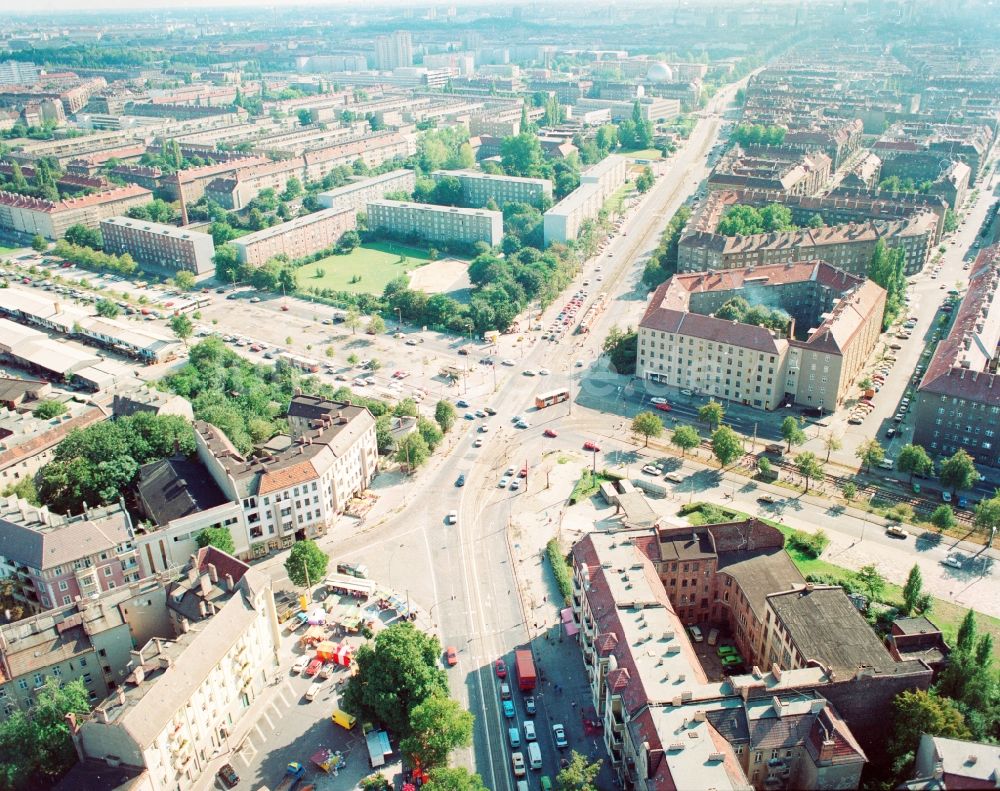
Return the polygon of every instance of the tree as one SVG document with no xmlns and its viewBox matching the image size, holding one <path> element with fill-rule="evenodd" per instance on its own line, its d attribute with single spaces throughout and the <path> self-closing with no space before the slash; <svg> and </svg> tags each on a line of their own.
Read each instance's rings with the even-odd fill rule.
<svg viewBox="0 0 1000 791">
<path fill-rule="evenodd" d="M 190 318 L 185 314 L 176 314 L 169 320 L 169 325 L 176 336 L 187 346 L 188 339 L 193 335 L 193 324 Z"/>
<path fill-rule="evenodd" d="M 687 425 L 679 425 L 673 431 L 671 437 L 670 443 L 682 449 L 682 457 L 686 456 L 686 452 L 696 447 L 700 444 L 700 437 L 697 431 L 693 426 Z"/>
<path fill-rule="evenodd" d="M 310 110 L 306 109 L 300 109 L 297 113 L 298 120 L 301 126 L 308 126 L 312 124 L 312 119 Z"/>
<path fill-rule="evenodd" d="M 392 783 L 381 773 L 374 773 L 363 778 L 359 784 L 361 791 L 390 791 L 393 787 Z"/>
<path fill-rule="evenodd" d="M 231 555 L 235 554 L 235 544 L 229 528 L 225 527 L 210 527 L 202 530 L 196 535 L 196 542 L 199 547 L 203 547 L 212 546 Z"/>
<path fill-rule="evenodd" d="M 631 428 L 633 433 L 641 435 L 645 437 L 645 446 L 648 446 L 649 437 L 659 437 L 663 431 L 663 424 L 659 417 L 652 412 L 646 411 L 638 414 L 633 419 Z"/>
<path fill-rule="evenodd" d="M 974 525 L 978 528 L 987 532 L 991 532 L 1000 526 L 1000 492 L 993 497 L 980 501 L 976 507 L 973 520 Z"/>
<path fill-rule="evenodd" d="M 445 400 L 441 400 L 436 403 L 434 417 L 443 432 L 448 432 L 454 424 L 457 416 L 455 408 L 451 402 Z"/>
<path fill-rule="evenodd" d="M 95 309 L 98 315 L 104 318 L 114 319 L 121 315 L 121 310 L 117 304 L 110 300 L 101 298 L 95 304 Z"/>
<path fill-rule="evenodd" d="M 321 581 L 325 576 L 329 562 L 329 556 L 320 549 L 316 542 L 306 539 L 293 544 L 290 554 L 283 564 L 289 579 L 294 585 L 304 587 L 313 585 Z"/>
<path fill-rule="evenodd" d="M 435 767 L 429 773 L 429 781 L 423 785 L 424 791 L 488 791 L 479 774 L 471 773 L 464 767 L 451 768 L 447 767 Z"/>
<path fill-rule="evenodd" d="M 857 582 L 863 587 L 871 601 L 880 601 L 881 596 L 884 591 L 886 583 L 885 579 L 878 570 L 875 565 L 865 565 L 854 575 Z"/>
<path fill-rule="evenodd" d="M 798 419 L 792 416 L 787 416 L 783 421 L 780 429 L 782 437 L 787 443 L 787 452 L 790 452 L 793 444 L 797 445 L 801 444 L 806 440 L 806 436 L 800 427 Z"/>
<path fill-rule="evenodd" d="M 47 399 L 40 402 L 32 411 L 33 416 L 41 420 L 48 420 L 63 414 L 67 412 L 67 407 L 63 402 L 51 399 Z"/>
<path fill-rule="evenodd" d="M 810 482 L 812 478 L 822 476 L 822 467 L 814 453 L 806 451 L 797 455 L 794 460 L 798 471 L 806 480 L 806 487 L 805 492 L 809 491 Z"/>
<path fill-rule="evenodd" d="M 976 469 L 972 458 L 965 450 L 960 448 L 955 454 L 941 463 L 939 476 L 942 486 L 951 490 L 954 495 L 958 490 L 970 488 L 980 477 Z"/>
<path fill-rule="evenodd" d="M 872 438 L 861 443 L 855 451 L 855 456 L 860 459 L 866 470 L 869 471 L 873 465 L 876 465 L 884 459 L 884 450 L 880 444 L 876 439 Z"/>
<path fill-rule="evenodd" d="M 897 468 L 902 472 L 909 473 L 909 479 L 912 483 L 913 475 L 928 475 L 933 469 L 933 461 L 921 445 L 907 444 L 901 448 L 896 461 Z"/>
<path fill-rule="evenodd" d="M 380 315 L 373 315 L 368 324 L 367 330 L 368 334 L 379 334 L 385 332 L 386 327 L 385 322 Z"/>
<path fill-rule="evenodd" d="M 517 135 L 504 138 L 501 144 L 501 164 L 505 173 L 512 176 L 529 177 L 538 177 L 543 171 L 543 155 L 540 143 L 536 135 L 529 133 L 522 133 Z"/>
<path fill-rule="evenodd" d="M 825 463 L 829 463 L 830 456 L 833 451 L 839 450 L 843 447 L 843 443 L 839 436 L 838 436 L 831 431 L 824 438 L 823 443 L 827 452 L 826 456 Z"/>
<path fill-rule="evenodd" d="M 897 695 L 893 701 L 893 735 L 888 745 L 889 754 L 897 761 L 908 761 L 916 751 L 923 734 L 958 739 L 968 739 L 971 735 L 965 723 L 965 719 L 954 702 L 931 691 L 917 690 L 907 690 Z"/>
<path fill-rule="evenodd" d="M 866 391 L 873 388 L 873 380 L 869 377 L 865 376 L 857 384 L 860 390 Z"/>
<path fill-rule="evenodd" d="M 955 526 L 956 522 L 954 512 L 951 506 L 946 504 L 940 504 L 933 512 L 929 518 L 930 522 L 941 530 L 945 530 Z"/>
<path fill-rule="evenodd" d="M 414 432 L 407 435 L 399 441 L 396 453 L 396 460 L 400 465 L 405 465 L 411 472 L 426 462 L 430 455 L 430 450 L 426 441 L 420 433 Z"/>
<path fill-rule="evenodd" d="M 43 252 L 47 250 L 48 244 L 47 240 L 40 234 L 35 234 L 32 239 L 31 244 L 32 249 L 38 252 Z"/>
<path fill-rule="evenodd" d="M 469 746 L 472 740 L 473 715 L 462 708 L 457 701 L 442 694 L 434 694 L 412 708 L 409 715 L 409 735 L 400 742 L 400 750 L 414 759 L 419 759 L 422 766 L 431 767 L 446 765 L 450 753 L 456 749 Z"/>
<path fill-rule="evenodd" d="M 462 183 L 456 176 L 443 176 L 438 178 L 431 192 L 431 202 L 439 205 L 448 206 L 462 206 L 464 192 Z"/>
<path fill-rule="evenodd" d="M 427 444 L 429 450 L 433 452 L 440 443 L 443 438 L 443 433 L 437 423 L 425 417 L 421 416 L 417 418 L 417 431 Z"/>
<path fill-rule="evenodd" d="M 713 453 L 720 462 L 723 467 L 727 466 L 742 454 L 743 450 L 740 438 L 735 431 L 727 426 L 722 426 L 713 433 L 711 438 Z"/>
<path fill-rule="evenodd" d="M 586 757 L 575 751 L 572 751 L 568 765 L 559 772 L 556 779 L 556 786 L 559 791 L 597 791 L 596 780 L 603 762 L 599 759 L 589 764 Z"/>
<path fill-rule="evenodd" d="M 237 249 L 232 245 L 224 243 L 217 247 L 213 259 L 216 280 L 227 283 L 234 283 L 242 277 L 242 267 L 239 262 Z"/>
<path fill-rule="evenodd" d="M 174 283 L 177 288 L 183 291 L 191 291 L 195 288 L 196 284 L 195 276 L 190 271 L 184 270 L 179 270 L 174 276 Z"/>
<path fill-rule="evenodd" d="M 918 565 L 914 565 L 910 571 L 902 592 L 903 600 L 903 605 L 902 610 L 904 614 L 909 615 L 919 611 L 924 596 L 922 586 L 922 574 Z"/>
<path fill-rule="evenodd" d="M 722 405 L 713 399 L 711 399 L 705 404 L 699 408 L 698 415 L 699 420 L 707 424 L 711 430 L 715 430 L 722 422 L 724 415 L 724 411 Z"/>
<path fill-rule="evenodd" d="M 636 181 L 636 189 L 641 193 L 646 193 L 651 189 L 654 183 L 654 176 L 650 167 L 646 166 L 637 178 Z"/>
<path fill-rule="evenodd" d="M 851 501 L 857 496 L 857 485 L 852 481 L 848 481 L 843 485 L 842 490 L 843 495 L 846 500 Z"/>
<path fill-rule="evenodd" d="M 0 784 L 5 788 L 23 788 L 51 787 L 78 760 L 70 736 L 70 727 L 66 717 L 71 713 L 82 719 L 90 709 L 87 690 L 81 679 L 65 682 L 54 676 L 49 676 L 42 687 L 34 694 L 34 704 L 29 714 L 17 708 L 0 723 Z"/>
<path fill-rule="evenodd" d="M 389 730 L 406 739 L 411 733 L 410 714 L 422 703 L 435 695 L 448 696 L 446 672 L 440 667 L 441 645 L 434 636 L 421 632 L 408 622 L 394 624 L 379 632 L 373 641 L 360 645 L 354 656 L 356 671 L 347 684 L 342 699 L 342 708 L 363 719 L 380 722 Z"/>
<path fill-rule="evenodd" d="M 100 229 L 91 229 L 81 224 L 74 224 L 67 229 L 64 235 L 65 240 L 70 243 L 79 246 L 84 246 L 89 247 L 94 250 L 103 251 L 103 241 Z"/>
<path fill-rule="evenodd" d="M 345 255 L 350 253 L 361 244 L 361 238 L 357 231 L 349 230 L 344 233 L 337 242 L 336 249 L 337 254 Z"/>
<path fill-rule="evenodd" d="M 347 308 L 344 319 L 344 324 L 352 331 L 352 335 L 355 334 L 357 329 L 360 325 L 360 314 L 357 308 L 352 305 Z"/>
</svg>

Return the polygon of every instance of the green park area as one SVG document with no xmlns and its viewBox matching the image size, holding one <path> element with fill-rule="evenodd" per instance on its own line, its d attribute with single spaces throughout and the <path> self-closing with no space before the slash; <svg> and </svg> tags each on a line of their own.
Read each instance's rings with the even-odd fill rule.
<svg viewBox="0 0 1000 791">
<path fill-rule="evenodd" d="M 0 245 L 0 255 L 4 255 L 9 254 L 25 248 L 9 247 Z"/>
<path fill-rule="evenodd" d="M 299 288 L 305 291 L 311 289 L 327 289 L 381 295 L 386 285 L 392 280 L 417 267 L 427 264 L 430 260 L 427 251 L 392 242 L 375 242 L 361 245 L 347 255 L 333 255 L 296 269 L 296 281 Z"/>
</svg>

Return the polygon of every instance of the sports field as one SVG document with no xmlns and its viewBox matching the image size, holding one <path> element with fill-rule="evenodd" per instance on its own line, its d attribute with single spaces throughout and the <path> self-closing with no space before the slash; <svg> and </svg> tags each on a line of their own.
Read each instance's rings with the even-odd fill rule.
<svg viewBox="0 0 1000 791">
<path fill-rule="evenodd" d="M 428 263 L 429 257 L 427 251 L 392 242 L 375 242 L 363 244 L 347 255 L 333 255 L 319 261 L 299 267 L 296 271 L 296 280 L 300 289 L 328 289 L 380 295 L 391 280 Z"/>
</svg>

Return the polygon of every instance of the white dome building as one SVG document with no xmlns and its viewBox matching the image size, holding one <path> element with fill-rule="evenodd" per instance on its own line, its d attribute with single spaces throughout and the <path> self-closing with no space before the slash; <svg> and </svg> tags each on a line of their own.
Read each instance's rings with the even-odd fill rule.
<svg viewBox="0 0 1000 791">
<path fill-rule="evenodd" d="M 655 62 L 650 67 L 646 75 L 646 80 L 655 83 L 666 83 L 673 82 L 673 74 L 671 69 L 665 62 Z"/>
</svg>

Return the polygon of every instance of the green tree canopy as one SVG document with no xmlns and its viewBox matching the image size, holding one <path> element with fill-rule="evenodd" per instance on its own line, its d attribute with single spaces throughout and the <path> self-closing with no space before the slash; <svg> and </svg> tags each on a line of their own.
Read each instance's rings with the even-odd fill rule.
<svg viewBox="0 0 1000 791">
<path fill-rule="evenodd" d="M 717 428 L 722 422 L 724 415 L 723 405 L 711 398 L 706 404 L 699 408 L 698 415 L 699 421 L 706 423 L 712 431 Z"/>
<path fill-rule="evenodd" d="M 293 544 L 291 551 L 284 564 L 288 577 L 294 585 L 301 587 L 309 585 L 314 585 L 322 581 L 326 574 L 329 563 L 329 556 L 321 550 L 314 540 L 302 540 Z"/>
<path fill-rule="evenodd" d="M 448 432 L 454 424 L 456 419 L 456 411 L 454 406 L 450 401 L 442 400 L 438 401 L 435 407 L 435 419 L 443 432 Z"/>
<path fill-rule="evenodd" d="M 940 479 L 942 486 L 951 489 L 953 493 L 963 489 L 969 489 L 978 481 L 980 476 L 976 469 L 972 458 L 965 450 L 960 448 L 950 457 L 942 462 L 940 466 Z"/>
<path fill-rule="evenodd" d="M 906 615 L 922 612 L 928 608 L 929 598 L 923 591 L 922 575 L 919 566 L 915 564 L 910 570 L 902 592 L 903 602 L 902 610 Z"/>
<path fill-rule="evenodd" d="M 806 493 L 809 489 L 811 479 L 822 475 L 822 467 L 815 454 L 810 451 L 805 451 L 795 456 L 795 462 L 797 470 L 806 479 Z"/>
<path fill-rule="evenodd" d="M 430 450 L 424 437 L 418 432 L 414 432 L 405 436 L 397 443 L 396 460 L 399 464 L 406 465 L 408 469 L 412 471 L 424 464 L 430 456 Z"/>
<path fill-rule="evenodd" d="M 929 475 L 933 470 L 933 461 L 921 445 L 907 444 L 901 448 L 896 461 L 897 468 L 902 472 L 909 473 L 909 478 L 911 482 L 914 475 Z"/>
<path fill-rule="evenodd" d="M 447 767 L 436 767 L 429 772 L 429 782 L 425 783 L 423 787 L 424 791 L 488 791 L 479 774 L 471 773 L 464 767 L 451 768 Z"/>
<path fill-rule="evenodd" d="M 971 736 L 962 714 L 953 702 L 930 691 L 918 690 L 908 690 L 897 695 L 893 701 L 893 734 L 888 746 L 890 756 L 899 764 L 909 763 L 916 751 L 923 734 L 959 739 L 967 739 Z"/>
<path fill-rule="evenodd" d="M 111 300 L 102 298 L 97 300 L 95 304 L 95 309 L 98 315 L 104 318 L 114 319 L 121 315 L 121 310 L 117 304 Z"/>
<path fill-rule="evenodd" d="M 409 714 L 409 735 L 401 741 L 400 748 L 402 752 L 420 761 L 421 765 L 427 768 L 446 765 L 451 752 L 456 749 L 469 746 L 472 740 L 473 715 L 462 708 L 458 702 L 441 694 L 434 694 L 414 706 Z"/>
<path fill-rule="evenodd" d="M 722 426 L 713 433 L 711 438 L 713 453 L 724 468 L 737 459 L 743 452 L 741 439 L 735 431 L 727 426 Z"/>
<path fill-rule="evenodd" d="M 697 431 L 693 426 L 687 425 L 678 425 L 673 431 L 671 437 L 670 443 L 682 449 L 682 456 L 686 456 L 686 452 L 697 447 L 700 443 L 700 437 Z"/>
<path fill-rule="evenodd" d="M 556 778 L 556 788 L 560 791 L 597 791 L 596 780 L 603 762 L 599 759 L 593 762 L 588 762 L 585 756 L 572 750 L 568 765 L 560 771 Z"/>
<path fill-rule="evenodd" d="M 633 418 L 631 429 L 636 434 L 643 436 L 645 439 L 645 445 L 648 447 L 649 437 L 659 437 L 663 431 L 663 424 L 659 417 L 652 412 L 646 411 L 638 414 Z"/>
<path fill-rule="evenodd" d="M 787 451 L 790 452 L 793 445 L 800 445 L 806 440 L 806 436 L 800 427 L 799 420 L 795 417 L 789 416 L 783 419 L 780 429 L 783 438 L 787 443 Z"/>
<path fill-rule="evenodd" d="M 67 407 L 63 402 L 51 399 L 47 399 L 41 401 L 32 411 L 33 416 L 41 420 L 48 420 L 63 414 L 67 412 Z"/>
<path fill-rule="evenodd" d="M 861 443 L 855 451 L 855 456 L 860 459 L 866 470 L 870 470 L 873 465 L 876 465 L 885 458 L 884 450 L 881 445 L 876 439 L 872 438 Z"/>
<path fill-rule="evenodd" d="M 212 546 L 234 556 L 235 550 L 235 544 L 229 528 L 225 527 L 210 527 L 202 530 L 196 535 L 196 543 L 200 547 Z"/>
<path fill-rule="evenodd" d="M 409 622 L 394 624 L 379 632 L 373 641 L 363 644 L 354 655 L 357 671 L 347 684 L 342 698 L 343 708 L 359 717 L 381 723 L 403 739 L 411 734 L 410 717 L 415 708 L 433 696 L 448 696 L 447 678 L 440 664 L 442 648 L 437 639 L 418 630 Z"/>
</svg>

